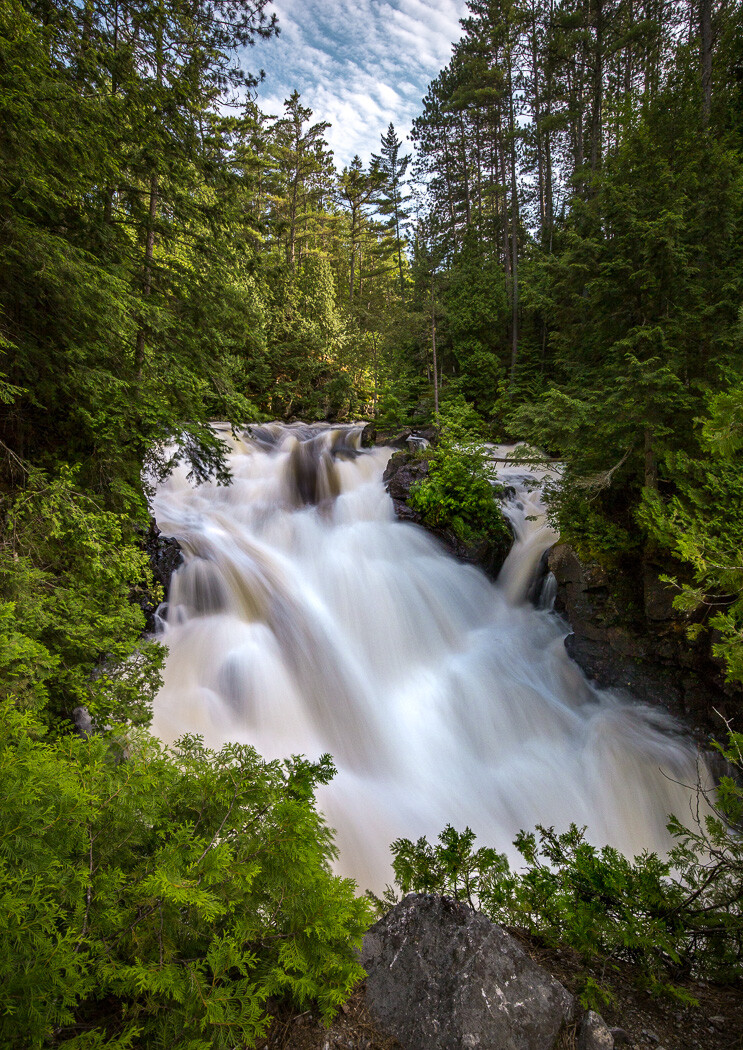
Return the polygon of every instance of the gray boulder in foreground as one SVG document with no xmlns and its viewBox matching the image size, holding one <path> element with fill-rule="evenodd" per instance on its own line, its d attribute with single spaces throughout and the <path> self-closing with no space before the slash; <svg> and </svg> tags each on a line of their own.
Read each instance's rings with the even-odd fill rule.
<svg viewBox="0 0 743 1050">
<path fill-rule="evenodd" d="M 553 1050 L 562 1027 L 573 1019 L 576 1004 L 568 991 L 525 953 L 517 941 L 484 916 L 449 898 L 410 894 L 369 930 L 364 940 L 361 961 L 368 974 L 366 1002 L 374 1022 L 383 1033 L 396 1038 L 406 1050 Z"/>
</svg>

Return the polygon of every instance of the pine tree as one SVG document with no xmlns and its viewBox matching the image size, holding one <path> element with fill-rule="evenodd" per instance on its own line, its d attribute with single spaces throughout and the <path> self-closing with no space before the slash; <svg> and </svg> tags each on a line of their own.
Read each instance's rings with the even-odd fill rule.
<svg viewBox="0 0 743 1050">
<path fill-rule="evenodd" d="M 376 166 L 383 175 L 384 181 L 380 189 L 378 198 L 380 214 L 389 221 L 389 229 L 394 238 L 398 267 L 401 300 L 405 301 L 405 280 L 403 262 L 404 228 L 410 212 L 405 207 L 405 179 L 411 155 L 400 155 L 401 141 L 397 136 L 394 126 L 391 122 L 387 131 L 381 138 L 381 151 L 379 155 L 372 155 L 372 164 Z"/>
</svg>

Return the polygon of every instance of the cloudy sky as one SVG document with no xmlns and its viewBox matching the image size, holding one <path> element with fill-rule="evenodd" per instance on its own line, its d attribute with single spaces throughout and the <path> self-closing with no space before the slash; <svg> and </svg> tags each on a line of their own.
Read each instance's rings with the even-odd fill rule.
<svg viewBox="0 0 743 1050">
<path fill-rule="evenodd" d="M 450 58 L 452 43 L 462 35 L 458 22 L 466 13 L 466 0 L 276 0 L 269 8 L 278 14 L 281 31 L 279 38 L 257 43 L 246 58 L 249 69 L 265 68 L 266 80 L 257 90 L 261 110 L 279 116 L 283 111 L 283 101 L 295 89 L 299 91 L 304 105 L 313 109 L 313 121 L 328 121 L 333 125 L 326 135 L 338 167 L 348 164 L 356 152 L 367 163 L 372 152 L 379 152 L 381 135 L 392 121 L 403 140 L 418 112 L 428 84 Z"/>
</svg>

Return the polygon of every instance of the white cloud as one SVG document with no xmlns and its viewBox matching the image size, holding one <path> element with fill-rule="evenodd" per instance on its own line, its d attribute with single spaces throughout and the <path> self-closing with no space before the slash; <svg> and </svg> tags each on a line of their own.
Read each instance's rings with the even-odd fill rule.
<svg viewBox="0 0 743 1050">
<path fill-rule="evenodd" d="M 429 82 L 449 60 L 452 43 L 462 35 L 458 20 L 467 14 L 465 0 L 276 0 L 273 6 L 280 20 L 280 37 L 258 45 L 246 56 L 249 68 L 265 68 L 268 77 L 258 90 L 261 108 L 277 115 L 283 111 L 283 101 L 296 88 L 316 119 L 332 122 L 327 137 L 339 167 L 346 166 L 357 152 L 368 163 L 371 153 L 379 151 L 380 138 L 392 121 L 401 139 L 408 133 Z"/>
</svg>

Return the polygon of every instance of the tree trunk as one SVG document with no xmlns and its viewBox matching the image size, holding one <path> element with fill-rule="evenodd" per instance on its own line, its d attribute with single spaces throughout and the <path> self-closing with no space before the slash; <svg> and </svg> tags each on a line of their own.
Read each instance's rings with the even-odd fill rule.
<svg viewBox="0 0 743 1050">
<path fill-rule="evenodd" d="M 400 230 L 399 207 L 399 194 L 397 182 L 393 185 L 394 199 L 394 208 L 395 230 L 397 249 L 399 278 L 401 299 L 404 304 L 405 301 L 405 295 L 403 269 Z"/>
<path fill-rule="evenodd" d="M 111 96 L 112 100 L 116 98 L 118 87 L 118 53 L 119 31 L 119 5 L 117 1 L 114 6 L 113 56 L 113 61 L 111 75 Z M 108 226 L 113 222 L 113 206 L 115 191 L 115 186 L 108 186 L 105 191 L 104 198 L 104 224 Z"/>
<path fill-rule="evenodd" d="M 512 336 L 510 386 L 511 393 L 514 389 L 518 352 L 519 330 L 518 321 L 519 299 L 518 276 L 518 243 L 519 211 L 516 166 L 516 129 L 514 113 L 512 81 L 512 57 L 509 51 L 507 60 L 508 76 L 509 110 L 509 116 L 511 143 L 511 200 L 512 222 L 511 237 L 512 259 Z"/>
<path fill-rule="evenodd" d="M 299 175 L 299 165 L 298 163 L 293 182 L 290 209 L 290 219 L 289 242 L 287 248 L 287 260 L 293 268 L 295 264 L 296 221 L 297 202 Z"/>
<path fill-rule="evenodd" d="M 158 184 L 157 173 L 153 171 L 150 181 L 150 190 L 143 273 L 143 286 L 142 293 L 144 302 L 149 298 L 152 288 L 152 262 L 154 253 L 155 223 L 157 213 L 158 193 Z M 138 331 L 136 343 L 134 365 L 137 378 L 141 376 L 145 356 L 146 338 L 146 326 L 143 318 Z"/>
<path fill-rule="evenodd" d="M 460 137 L 460 145 L 462 161 L 462 172 L 464 181 L 466 214 L 465 212 L 466 226 L 469 228 L 471 221 L 471 194 L 469 180 L 468 164 L 466 138 L 463 120 L 460 113 L 459 123 Z"/>
<path fill-rule="evenodd" d="M 593 78 L 593 88 L 591 134 L 591 169 L 594 173 L 600 165 L 602 155 L 602 115 L 603 93 L 603 38 L 604 32 L 602 0 L 594 0 L 595 7 L 594 11 L 595 43 Z"/>
<path fill-rule="evenodd" d="M 159 191 L 157 170 L 152 170 L 150 177 L 149 203 L 146 227 L 142 296 L 144 303 L 150 298 L 152 287 L 152 264 L 154 252 L 155 232 Z M 164 59 L 164 15 L 161 5 L 158 10 L 159 18 L 156 45 L 156 79 L 158 88 L 162 88 Z M 134 359 L 134 369 L 136 377 L 140 378 L 145 359 L 146 339 L 147 332 L 144 318 L 142 318 L 137 335 Z"/>
<path fill-rule="evenodd" d="M 507 171 L 505 155 L 505 147 L 503 141 L 502 119 L 499 112 L 497 127 L 498 182 L 504 188 L 501 201 L 502 207 L 502 226 L 504 273 L 510 297 L 512 267 L 511 266 L 511 254 L 509 244 L 509 232 L 507 188 Z"/>
<path fill-rule="evenodd" d="M 702 117 L 703 125 L 706 129 L 709 123 L 711 108 L 712 76 L 712 21 L 711 0 L 699 0 L 700 42 L 700 53 L 702 100 Z"/>
<path fill-rule="evenodd" d="M 544 244 L 546 224 L 546 202 L 544 161 L 542 141 L 542 126 L 538 52 L 536 9 L 533 9 L 531 47 L 533 103 L 535 142 L 537 161 L 538 194 L 540 225 L 540 240 Z"/>
<path fill-rule="evenodd" d="M 435 417 L 437 424 L 439 419 L 439 391 L 438 378 L 437 355 L 434 286 L 434 275 L 432 270 L 431 281 L 431 314 L 432 336 L 433 373 L 434 389 L 434 405 Z"/>
<path fill-rule="evenodd" d="M 645 487 L 656 492 L 658 488 L 658 468 L 653 443 L 653 435 L 649 428 L 646 428 L 644 434 L 644 458 L 645 462 L 644 473 L 644 481 Z"/>
</svg>

